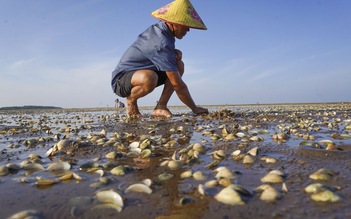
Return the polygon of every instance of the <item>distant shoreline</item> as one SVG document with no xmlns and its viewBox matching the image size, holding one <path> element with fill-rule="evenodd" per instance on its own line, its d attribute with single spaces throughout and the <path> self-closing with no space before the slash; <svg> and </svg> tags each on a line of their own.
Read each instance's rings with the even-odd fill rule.
<svg viewBox="0 0 351 219">
<path fill-rule="evenodd" d="M 38 110 L 54 109 L 64 109 L 60 107 L 50 106 L 40 106 L 30 105 L 26 105 L 24 106 L 16 106 L 4 107 L 0 107 L 0 111 L 9 110 L 33 110 L 40 109 Z"/>
<path fill-rule="evenodd" d="M 0 107 L 0 113 L 18 112 L 29 113 L 27 112 L 50 111 L 63 111 L 67 112 L 82 111 L 112 111 L 116 110 L 120 111 L 125 110 L 125 108 L 107 107 L 98 107 L 76 108 L 66 108 L 50 106 L 13 106 L 9 107 Z M 351 104 L 351 102 L 318 102 L 314 103 L 267 103 L 245 104 L 233 104 L 203 105 L 199 105 L 207 108 L 211 108 L 222 107 L 222 108 L 229 107 L 233 107 L 256 106 L 291 106 L 296 105 L 294 106 L 311 105 L 347 105 Z M 188 108 L 184 104 L 179 106 L 169 106 L 168 109 L 179 109 Z M 142 110 L 152 110 L 155 106 L 140 106 L 139 109 Z"/>
</svg>

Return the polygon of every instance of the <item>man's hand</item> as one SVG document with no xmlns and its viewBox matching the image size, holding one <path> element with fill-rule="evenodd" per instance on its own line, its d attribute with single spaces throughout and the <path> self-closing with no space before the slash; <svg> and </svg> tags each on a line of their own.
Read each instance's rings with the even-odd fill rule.
<svg viewBox="0 0 351 219">
<path fill-rule="evenodd" d="M 182 52 L 180 50 L 176 49 L 175 48 L 176 55 L 176 59 L 177 61 L 181 61 L 182 59 Z"/>
<path fill-rule="evenodd" d="M 204 114 L 208 114 L 208 112 L 209 114 L 208 109 L 200 107 L 197 107 L 194 111 L 193 109 L 193 113 L 195 113 L 197 115 Z"/>
</svg>

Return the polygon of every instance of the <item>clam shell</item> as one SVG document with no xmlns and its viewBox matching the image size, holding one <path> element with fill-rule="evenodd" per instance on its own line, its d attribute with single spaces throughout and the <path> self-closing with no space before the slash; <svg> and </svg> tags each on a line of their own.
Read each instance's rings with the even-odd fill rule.
<svg viewBox="0 0 351 219">
<path fill-rule="evenodd" d="M 241 151 L 241 150 L 238 149 L 238 150 L 233 151 L 231 155 L 231 156 L 236 157 L 236 156 L 240 155 Z"/>
<path fill-rule="evenodd" d="M 272 187 L 268 186 L 270 187 L 267 187 L 267 188 L 263 190 L 262 194 L 260 195 L 260 199 L 264 201 L 272 202 L 280 198 L 280 195 L 278 191 Z"/>
<path fill-rule="evenodd" d="M 4 176 L 9 174 L 9 170 L 8 167 L 4 166 L 0 166 L 0 176 Z"/>
<path fill-rule="evenodd" d="M 205 154 L 206 153 L 206 149 L 203 145 L 199 143 L 195 143 L 193 146 L 193 150 L 197 151 L 202 154 Z"/>
<path fill-rule="evenodd" d="M 258 154 L 259 148 L 257 147 L 255 147 L 251 149 L 246 153 L 252 156 L 257 156 Z"/>
<path fill-rule="evenodd" d="M 116 192 L 114 190 L 110 189 L 103 189 L 105 190 L 100 190 L 96 192 L 96 195 L 95 195 L 98 202 L 104 204 L 112 204 L 117 207 L 118 212 L 120 212 L 122 209 L 124 205 L 122 197 Z"/>
<path fill-rule="evenodd" d="M 193 173 L 193 178 L 196 180 L 205 180 L 207 177 L 204 173 L 200 171 L 197 171 Z"/>
<path fill-rule="evenodd" d="M 48 171 L 66 171 L 70 169 L 71 167 L 71 165 L 67 162 L 58 162 L 50 164 L 47 168 Z"/>
<path fill-rule="evenodd" d="M 140 158 L 146 158 L 150 156 L 152 152 L 151 151 L 150 149 L 144 149 L 144 151 L 143 149 L 139 155 Z"/>
<path fill-rule="evenodd" d="M 57 145 L 57 150 L 60 151 L 65 148 L 72 144 L 73 142 L 72 140 L 66 139 L 62 139 L 64 140 L 60 140 L 56 145 Z"/>
<path fill-rule="evenodd" d="M 229 186 L 230 187 L 223 188 L 214 198 L 219 202 L 230 205 L 242 205 L 246 203 L 242 200 L 242 199 L 239 193 L 235 190 Z"/>
<path fill-rule="evenodd" d="M 207 181 L 204 185 L 207 187 L 216 187 L 218 185 L 218 181 L 216 180 L 209 180 L 211 181 Z"/>
<path fill-rule="evenodd" d="M 174 175 L 172 174 L 166 173 L 162 173 L 164 174 L 160 174 L 158 177 L 159 180 L 161 181 L 165 181 L 170 179 L 174 177 Z"/>
<path fill-rule="evenodd" d="M 26 211 L 21 211 L 17 213 L 14 214 L 7 219 L 18 219 L 35 218 L 40 218 L 42 217 L 42 213 L 40 211 L 34 210 L 24 210 Z"/>
<path fill-rule="evenodd" d="M 126 174 L 125 168 L 124 167 L 120 165 L 121 166 L 119 166 L 112 168 L 110 172 L 112 173 L 110 174 L 122 176 Z"/>
<path fill-rule="evenodd" d="M 145 179 L 141 182 L 144 184 L 149 187 L 152 185 L 152 180 L 150 179 Z"/>
<path fill-rule="evenodd" d="M 261 182 L 266 183 L 282 183 L 284 179 L 283 178 L 282 176 L 275 173 L 269 172 L 271 173 L 269 173 L 262 178 L 261 177 Z"/>
<path fill-rule="evenodd" d="M 226 168 L 224 169 L 220 169 L 222 170 L 218 171 L 215 177 L 215 178 L 219 180 L 220 179 L 231 179 L 235 178 L 235 177 L 234 173 L 230 170 Z"/>
<path fill-rule="evenodd" d="M 168 167 L 172 170 L 175 170 L 179 168 L 181 164 L 179 161 L 174 160 L 170 160 L 168 163 Z"/>
<path fill-rule="evenodd" d="M 312 194 L 311 197 L 312 200 L 320 202 L 336 202 L 341 200 L 340 196 L 334 192 L 328 189 L 324 189 L 319 191 L 318 191 Z"/>
<path fill-rule="evenodd" d="M 108 153 L 104 156 L 108 159 L 115 159 L 116 157 L 116 152 L 114 151 Z"/>
<path fill-rule="evenodd" d="M 229 134 L 225 137 L 225 140 L 236 140 L 237 139 L 234 134 L 231 133 Z"/>
<path fill-rule="evenodd" d="M 250 164 L 254 163 L 254 158 L 250 155 L 245 155 L 243 159 L 243 164 Z"/>
<path fill-rule="evenodd" d="M 125 193 L 132 192 L 130 191 L 139 192 L 150 194 L 152 193 L 152 190 L 149 188 L 150 187 L 142 183 L 135 183 L 137 184 L 130 185 L 125 191 Z"/>
<path fill-rule="evenodd" d="M 304 191 L 307 193 L 314 193 L 325 188 L 325 186 L 323 184 L 319 183 L 314 183 L 312 184 L 311 184 L 306 187 L 305 187 Z"/>
<path fill-rule="evenodd" d="M 330 180 L 336 173 L 334 171 L 324 168 L 322 168 L 313 173 L 309 175 L 309 179 L 310 178 L 314 180 Z"/>
<path fill-rule="evenodd" d="M 27 164 L 23 166 L 25 170 L 36 171 L 42 170 L 46 169 L 40 164 L 36 163 L 30 163 L 28 164 Z"/>
<path fill-rule="evenodd" d="M 192 176 L 192 171 L 191 170 L 187 170 L 183 172 L 180 174 L 180 176 L 182 179 L 187 178 L 193 177 Z"/>
<path fill-rule="evenodd" d="M 37 186 L 47 186 L 55 184 L 59 182 L 57 179 L 37 179 L 35 183 Z"/>
<path fill-rule="evenodd" d="M 74 176 L 73 175 L 70 171 L 69 173 L 67 173 L 59 177 L 59 180 L 62 181 L 70 179 Z"/>
</svg>

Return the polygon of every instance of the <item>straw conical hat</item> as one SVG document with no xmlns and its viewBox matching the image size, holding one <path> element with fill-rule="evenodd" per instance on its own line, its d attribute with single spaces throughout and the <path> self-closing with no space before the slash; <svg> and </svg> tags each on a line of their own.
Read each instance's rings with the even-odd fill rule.
<svg viewBox="0 0 351 219">
<path fill-rule="evenodd" d="M 207 28 L 189 0 L 176 0 L 172 2 L 151 13 L 152 16 L 160 20 L 165 21 L 171 23 L 182 25 L 190 28 L 201 29 L 206 30 Z"/>
</svg>

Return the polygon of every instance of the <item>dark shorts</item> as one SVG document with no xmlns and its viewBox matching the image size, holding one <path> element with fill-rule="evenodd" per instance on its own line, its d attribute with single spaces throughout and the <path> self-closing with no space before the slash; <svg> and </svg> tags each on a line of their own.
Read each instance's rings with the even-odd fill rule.
<svg viewBox="0 0 351 219">
<path fill-rule="evenodd" d="M 117 79 L 115 92 L 118 96 L 123 97 L 128 97 L 130 94 L 133 87 L 132 83 L 131 85 L 131 81 L 133 74 L 137 71 L 130 71 L 125 73 L 118 79 Z M 158 76 L 158 78 L 157 87 L 164 84 L 167 78 L 166 72 L 162 71 L 155 71 L 155 72 Z"/>
</svg>

